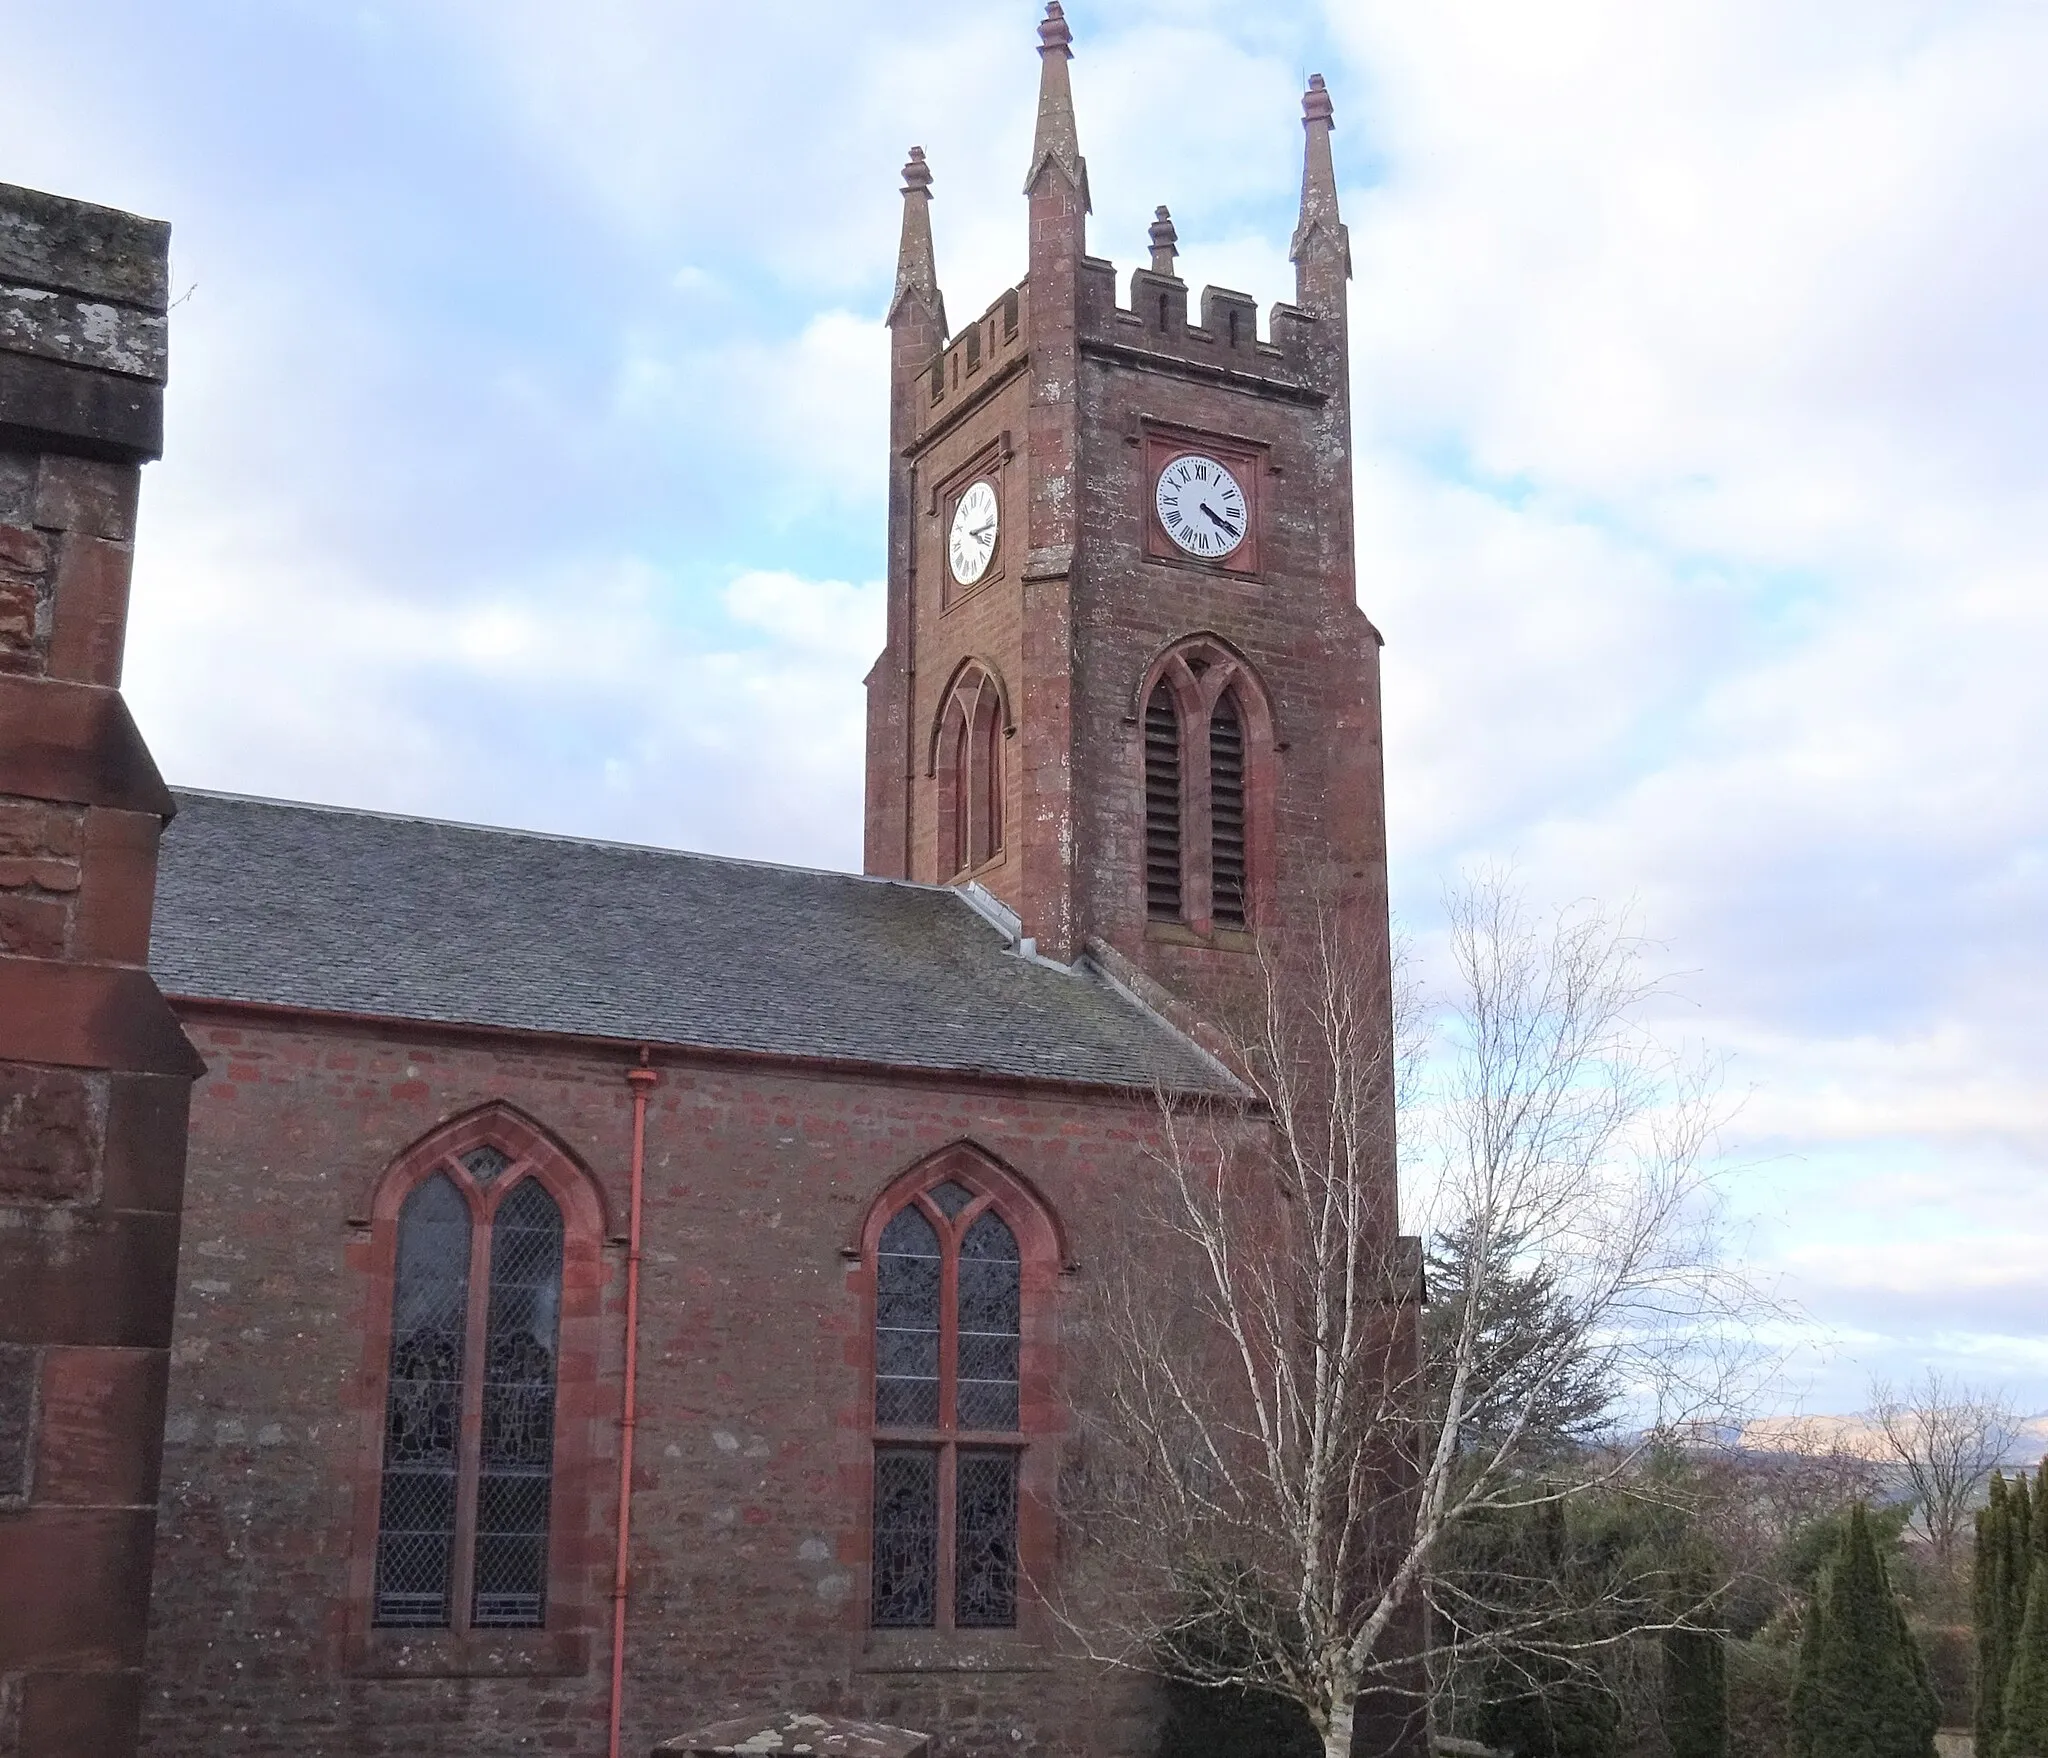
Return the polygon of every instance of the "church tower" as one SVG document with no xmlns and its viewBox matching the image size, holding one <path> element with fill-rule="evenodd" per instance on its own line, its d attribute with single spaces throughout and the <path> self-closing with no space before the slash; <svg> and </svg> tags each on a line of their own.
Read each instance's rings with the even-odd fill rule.
<svg viewBox="0 0 2048 1758">
<path fill-rule="evenodd" d="M 1386 890 L 1377 634 L 1357 605 L 1354 569 L 1346 304 L 1349 258 L 1331 159 L 1332 101 L 1317 75 L 1303 98 L 1305 153 L 1299 221 L 1291 245 L 1297 297 L 1261 316 L 1249 296 L 1210 286 L 1194 301 L 1175 269 L 1176 229 L 1163 205 L 1121 301 L 1113 263 L 1087 254 L 1088 182 L 1069 81 L 1071 34 L 1056 0 L 1041 25 L 1039 111 L 1027 177 L 1028 273 L 959 332 L 948 334 L 932 244 L 932 171 L 915 147 L 904 172 L 902 246 L 893 301 L 887 639 L 868 681 L 867 871 L 937 883 L 976 881 L 1016 913 L 1044 956 L 1132 966 L 1203 1011 L 1250 992 L 1255 938 L 1283 939 L 1334 904 L 1385 930 Z"/>
</svg>

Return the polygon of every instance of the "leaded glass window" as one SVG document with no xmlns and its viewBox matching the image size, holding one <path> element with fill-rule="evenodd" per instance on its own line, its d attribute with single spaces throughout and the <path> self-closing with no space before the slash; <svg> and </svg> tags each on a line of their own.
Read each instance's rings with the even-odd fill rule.
<svg viewBox="0 0 2048 1758">
<path fill-rule="evenodd" d="M 553 1479 L 556 1358 L 563 1261 L 563 1224 L 560 1210 L 539 1182 L 527 1179 L 512 1190 L 493 1218 L 478 1482 L 472 1624 L 481 1627 L 540 1627 L 544 1622 L 550 1499 Z"/>
<path fill-rule="evenodd" d="M 891 1216 L 880 1235 L 876 1257 L 875 1491 L 871 1620 L 876 1627 L 1006 1627 L 1016 1622 L 1018 1450 L 990 1444 L 990 1437 L 1019 1431 L 1022 1327 L 1022 1262 L 1017 1236 L 988 1200 L 953 1179 L 929 1187 Z M 960 1447 L 955 1436 L 980 1443 Z"/>
<path fill-rule="evenodd" d="M 955 1625 L 964 1628 L 1008 1627 L 1015 1624 L 1017 1603 L 1017 1458 L 1013 1451 L 961 1451 L 956 1464 Z"/>
<path fill-rule="evenodd" d="M 391 1332 L 377 1526 L 372 1626 L 395 1629 L 532 1629 L 546 1627 L 565 1251 L 565 1214 L 545 1184 L 506 1152 L 486 1143 L 447 1157 L 407 1197 L 397 1215 Z"/>
<path fill-rule="evenodd" d="M 968 1228 L 960 1243 L 957 1274 L 956 1400 L 960 1427 L 979 1430 L 1015 1430 L 1019 1416 L 1020 1306 L 1020 1260 L 1014 1234 L 992 1209 L 984 1209 Z"/>
<path fill-rule="evenodd" d="M 905 1207 L 885 1227 L 877 1262 L 876 1379 L 876 1420 L 881 1427 L 936 1427 L 940 1410 L 940 1334 L 942 1257 L 938 1233 L 917 1207 Z"/>
<path fill-rule="evenodd" d="M 938 1592 L 938 1454 L 928 1449 L 878 1448 L 875 1465 L 873 1624 L 883 1628 L 925 1628 L 936 1623 Z"/>
<path fill-rule="evenodd" d="M 429 1628 L 448 1625 L 456 1529 L 460 1434 L 471 1242 L 471 1213 L 460 1191 L 445 1174 L 436 1174 L 413 1191 L 400 1211 L 381 1481 L 374 1622 L 384 1627 Z"/>
</svg>

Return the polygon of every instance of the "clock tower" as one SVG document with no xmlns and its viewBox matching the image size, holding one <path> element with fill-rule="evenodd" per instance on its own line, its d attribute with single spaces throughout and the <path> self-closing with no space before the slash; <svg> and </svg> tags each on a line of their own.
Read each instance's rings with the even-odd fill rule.
<svg viewBox="0 0 2048 1758">
<path fill-rule="evenodd" d="M 1280 944 L 1331 908 L 1365 923 L 1383 952 L 1387 911 L 1377 634 L 1358 606 L 1354 571 L 1346 303 L 1349 259 L 1331 159 L 1332 102 L 1319 75 L 1308 83 L 1294 300 L 1261 314 L 1249 296 L 1210 286 L 1194 298 L 1175 270 L 1176 234 L 1166 206 L 1150 228 L 1149 259 L 1120 290 L 1115 265 L 1087 253 L 1089 189 L 1069 83 L 1070 31 L 1055 0 L 1040 27 L 1041 87 L 1028 178 L 1028 273 L 979 315 L 949 333 L 932 251 L 931 170 L 915 147 L 904 170 L 902 243 L 893 301 L 887 643 L 869 678 L 866 870 L 920 881 L 977 883 L 1017 914 L 1041 955 L 1147 977 L 1202 1014 L 1254 992 L 1257 944 Z"/>
</svg>

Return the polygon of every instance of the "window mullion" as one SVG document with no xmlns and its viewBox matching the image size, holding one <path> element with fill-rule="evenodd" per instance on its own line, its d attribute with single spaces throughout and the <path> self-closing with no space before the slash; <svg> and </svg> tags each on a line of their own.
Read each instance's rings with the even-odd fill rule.
<svg viewBox="0 0 2048 1758">
<path fill-rule="evenodd" d="M 949 1631 L 955 1627 L 955 1587 L 957 1500 L 956 1467 L 958 1452 L 957 1444 L 950 1437 L 938 1448 L 938 1563 L 936 1628 Z"/>
<path fill-rule="evenodd" d="M 464 1377 L 457 1451 L 457 1484 L 455 1554 L 451 1576 L 450 1628 L 465 1633 L 471 1628 L 474 1592 L 479 1463 L 485 1378 L 487 1374 L 486 1348 L 491 1266 L 489 1220 L 478 1218 L 472 1226 Z"/>
<path fill-rule="evenodd" d="M 941 1230 L 940 1370 L 941 1376 L 940 1430 L 947 1437 L 940 1447 L 938 1478 L 938 1535 L 937 1628 L 954 1628 L 955 1525 L 957 1502 L 954 1468 L 958 1450 L 952 1438 L 958 1433 L 958 1371 L 959 1229 L 951 1218 Z"/>
</svg>

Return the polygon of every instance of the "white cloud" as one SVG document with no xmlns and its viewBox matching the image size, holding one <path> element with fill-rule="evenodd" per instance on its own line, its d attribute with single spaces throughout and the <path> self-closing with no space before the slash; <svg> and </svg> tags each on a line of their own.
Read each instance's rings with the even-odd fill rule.
<svg viewBox="0 0 2048 1758">
<path fill-rule="evenodd" d="M 1681 972 L 1673 1027 L 1727 1048 L 1749 1101 L 1729 1142 L 1758 1242 L 1816 1318 L 1802 1352 L 1838 1385 L 1920 1350 L 2048 1378 L 2019 1241 L 2048 1238 L 2048 1214 L 2012 1221 L 2011 1192 L 2047 1186 L 2048 773 L 2048 492 L 2048 12 L 1992 0 L 1747 0 L 1342 2 L 1247 12 L 1217 0 L 1076 1 L 1074 82 L 1096 203 L 1090 244 L 1129 271 L 1156 202 L 1172 205 L 1187 278 L 1287 298 L 1301 73 L 1329 73 L 1353 244 L 1361 599 L 1384 631 L 1396 889 L 1419 919 L 1460 860 L 1515 855 L 1541 896 L 1633 899 Z M 535 3 L 281 9 L 216 41 L 123 0 L 85 0 L 100 29 L 34 26 L 0 142 L 24 180 L 170 215 L 179 251 L 170 452 L 146 489 L 129 686 L 168 774 L 198 782 L 848 864 L 858 858 L 861 680 L 880 637 L 881 530 L 887 299 L 906 146 L 931 153 L 941 277 L 959 324 L 1022 274 L 1037 0 L 955 0 L 902 20 L 803 0 L 725 8 L 595 0 L 574 17 Z"/>
<path fill-rule="evenodd" d="M 1375 92 L 1367 122 L 1385 177 L 1349 209 L 1354 243 L 1362 600 L 1387 633 L 1390 811 L 1401 885 L 1424 917 L 1440 872 L 1464 859 L 1516 856 L 1540 894 L 1633 900 L 1684 976 L 1673 1026 L 1730 1050 L 1736 1087 L 1754 1089 L 1729 1141 L 1764 1250 L 1821 1323 L 1857 1327 L 1827 1371 L 1839 1389 L 1858 1361 L 1977 1350 L 2039 1376 L 2011 1339 L 2048 1317 L 2048 1286 L 2011 1192 L 2048 1184 L 2048 1029 L 2037 1003 L 2048 974 L 2048 696 L 2037 680 L 2048 630 L 2048 512 L 2037 463 L 2048 444 L 2048 14 L 2002 5 L 1576 2 L 1537 11 L 1490 4 L 1330 6 L 1329 24 Z"/>
</svg>

